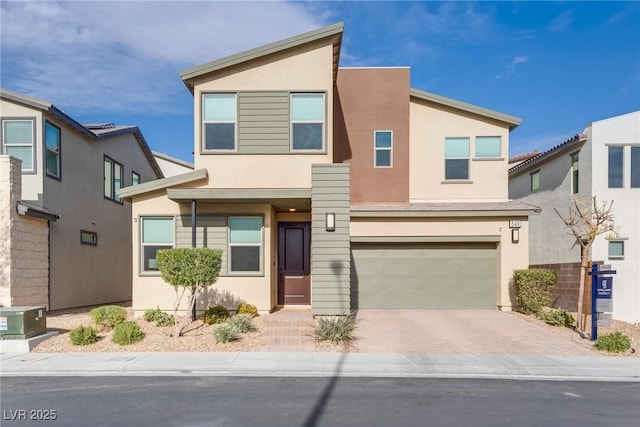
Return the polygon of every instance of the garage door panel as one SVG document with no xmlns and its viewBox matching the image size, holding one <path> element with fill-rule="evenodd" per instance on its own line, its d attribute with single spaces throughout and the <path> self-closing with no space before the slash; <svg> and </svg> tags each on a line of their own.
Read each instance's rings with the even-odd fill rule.
<svg viewBox="0 0 640 427">
<path fill-rule="evenodd" d="M 497 266 L 495 244 L 444 245 L 412 246 L 387 245 L 373 246 L 354 246 L 352 250 L 352 299 L 355 308 L 483 308 L 492 309 L 496 308 Z"/>
</svg>

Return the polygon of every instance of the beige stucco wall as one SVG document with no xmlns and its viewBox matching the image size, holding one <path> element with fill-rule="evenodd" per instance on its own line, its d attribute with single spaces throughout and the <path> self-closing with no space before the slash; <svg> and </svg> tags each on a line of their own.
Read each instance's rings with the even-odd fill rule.
<svg viewBox="0 0 640 427">
<path fill-rule="evenodd" d="M 316 42 L 242 64 L 212 75 L 206 75 L 196 81 L 194 89 L 194 135 L 195 169 L 206 168 L 209 173 L 211 186 L 218 188 L 311 188 L 311 165 L 315 163 L 332 163 L 333 93 L 333 47 L 330 39 Z M 326 98 L 326 117 L 325 140 L 326 152 L 319 154 L 271 154 L 267 155 L 235 154 L 200 154 L 201 138 L 201 96 L 202 92 L 223 91 L 249 91 L 283 90 L 300 91 L 324 91 Z"/>
<path fill-rule="evenodd" d="M 49 272 L 48 247 L 48 224 L 46 220 L 19 215 L 16 210 L 16 203 L 20 200 L 21 186 L 21 160 L 0 154 L 0 306 L 43 306 L 48 307 L 48 276 Z"/>
<path fill-rule="evenodd" d="M 470 217 L 424 218 L 352 218 L 350 226 L 351 238 L 364 237 L 395 237 L 416 236 L 441 237 L 445 238 L 455 236 L 469 236 L 469 241 L 473 241 L 473 237 L 490 236 L 499 236 L 498 250 L 499 288 L 497 294 L 496 306 L 503 310 L 510 310 L 515 303 L 510 292 L 510 284 L 513 274 L 513 270 L 528 268 L 528 222 L 526 216 L 522 217 L 516 215 L 508 217 Z M 519 233 L 519 243 L 512 243 L 509 219 L 520 219 L 522 227 Z"/>
<path fill-rule="evenodd" d="M 234 310 L 241 301 L 256 305 L 259 311 L 263 313 L 269 312 L 277 303 L 277 221 L 310 221 L 310 213 L 275 213 L 269 204 L 254 205 L 242 204 L 209 204 L 199 201 L 196 209 L 198 214 L 247 215 L 262 215 L 264 219 L 263 238 L 263 273 L 258 276 L 223 276 L 198 299 L 197 310 L 200 311 L 220 303 Z M 133 308 L 136 315 L 141 315 L 146 309 L 158 307 L 167 311 L 172 311 L 176 296 L 172 287 L 164 282 L 159 274 L 140 273 L 140 216 L 174 216 L 191 214 L 191 203 L 179 204 L 167 198 L 163 189 L 152 193 L 134 198 L 133 211 L 134 220 L 132 229 L 133 241 Z"/>
<path fill-rule="evenodd" d="M 469 201 L 506 201 L 508 196 L 508 150 L 509 134 L 507 125 L 491 119 L 481 117 L 440 105 L 417 99 L 412 97 L 410 105 L 410 171 L 409 194 L 411 202 L 442 201 L 460 200 Z M 445 137 L 470 137 L 469 183 L 443 183 L 445 174 L 444 143 Z M 500 160 L 480 160 L 474 158 L 476 136 L 500 136 L 502 141 Z"/>
<path fill-rule="evenodd" d="M 43 187 L 43 167 L 44 157 L 42 145 L 44 124 L 43 119 L 43 115 L 40 110 L 26 107 L 2 98 L 0 112 L 2 118 L 13 119 L 35 119 L 35 141 L 34 164 L 36 169 L 35 173 L 29 172 L 22 175 L 22 200 L 38 201 L 42 199 Z"/>
</svg>

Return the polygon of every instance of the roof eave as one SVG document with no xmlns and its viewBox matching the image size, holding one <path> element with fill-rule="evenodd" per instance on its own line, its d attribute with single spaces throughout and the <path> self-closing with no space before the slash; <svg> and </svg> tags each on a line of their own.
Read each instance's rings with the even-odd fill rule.
<svg viewBox="0 0 640 427">
<path fill-rule="evenodd" d="M 334 43 L 334 82 L 336 78 L 343 32 L 344 24 L 341 22 L 318 29 L 259 47 L 235 54 L 181 71 L 180 76 L 189 90 L 193 93 L 193 79 L 207 74 L 213 72 L 269 55 L 329 37 L 338 36 Z"/>
<path fill-rule="evenodd" d="M 410 95 L 422 100 L 442 105 L 499 121 L 508 125 L 510 130 L 514 129 L 522 123 L 522 119 L 518 117 L 470 104 L 428 92 L 413 88 L 410 88 Z"/>
<path fill-rule="evenodd" d="M 206 169 L 196 169 L 196 170 L 182 174 L 156 180 L 143 183 L 133 186 L 123 187 L 117 191 L 117 195 L 121 198 L 126 200 L 130 200 L 135 196 L 160 190 L 179 185 L 196 181 L 207 178 L 208 174 Z"/>
</svg>

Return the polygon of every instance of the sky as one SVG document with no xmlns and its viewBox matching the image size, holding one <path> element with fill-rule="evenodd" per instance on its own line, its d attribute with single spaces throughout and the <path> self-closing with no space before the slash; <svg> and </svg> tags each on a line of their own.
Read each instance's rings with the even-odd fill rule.
<svg viewBox="0 0 640 427">
<path fill-rule="evenodd" d="M 523 123 L 510 134 L 510 157 L 535 150 L 544 151 L 583 131 L 590 123 L 634 111 L 640 110 L 640 2 L 525 2 L 319 1 L 307 2 L 259 1 L 40 1 L 0 1 L 0 87 L 50 102 L 81 123 L 110 123 L 139 126 L 152 150 L 191 162 L 194 143 L 193 97 L 178 75 L 182 70 L 338 22 L 345 23 L 340 66 L 410 66 L 412 87 L 522 118 Z"/>
</svg>

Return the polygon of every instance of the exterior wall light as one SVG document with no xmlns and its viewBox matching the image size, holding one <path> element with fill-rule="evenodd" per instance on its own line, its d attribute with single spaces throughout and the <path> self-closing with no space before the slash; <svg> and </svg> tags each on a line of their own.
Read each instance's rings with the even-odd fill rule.
<svg viewBox="0 0 640 427">
<path fill-rule="evenodd" d="M 330 212 L 326 213 L 326 221 L 325 223 L 326 227 L 326 231 L 331 232 L 335 231 L 335 213 L 333 212 Z"/>
<path fill-rule="evenodd" d="M 519 229 L 517 228 L 513 228 L 511 231 L 511 237 L 512 243 L 518 243 L 519 241 Z"/>
</svg>

